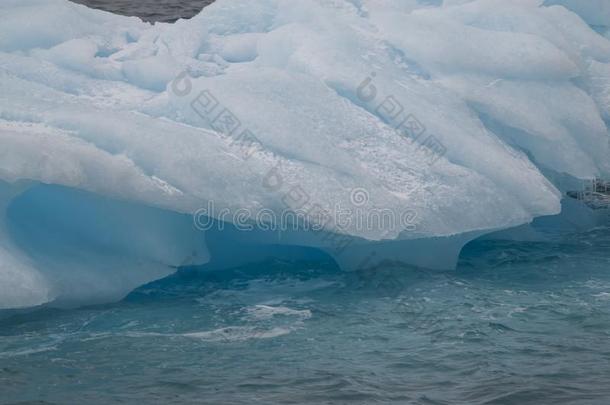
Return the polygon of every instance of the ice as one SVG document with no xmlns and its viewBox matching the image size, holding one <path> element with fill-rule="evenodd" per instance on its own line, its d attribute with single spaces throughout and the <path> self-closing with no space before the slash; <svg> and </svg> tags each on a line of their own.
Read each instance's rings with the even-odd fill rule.
<svg viewBox="0 0 610 405">
<path fill-rule="evenodd" d="M 610 3 L 604 0 L 590 0 L 586 1 L 578 0 L 546 0 L 544 4 L 551 5 L 561 5 L 573 11 L 589 24 L 597 26 L 610 27 Z"/>
<path fill-rule="evenodd" d="M 43 304 L 54 298 L 49 290 L 48 282 L 35 268 L 28 257 L 17 249 L 7 234 L 7 227 L 5 215 L 1 215 L 0 221 L 0 309 L 28 307 Z M 22 190 L 23 186 L 10 186 L 6 183 L 0 181 L 0 212 L 5 213 L 7 205 L 14 196 Z"/>
<path fill-rule="evenodd" d="M 152 280 L 164 277 L 174 272 L 177 266 L 204 263 L 209 259 L 203 237 L 192 228 L 190 217 L 170 212 L 108 199 L 74 189 L 45 185 L 31 187 L 13 200 L 7 211 L 8 232 L 12 241 L 44 275 L 57 305 L 77 305 L 81 303 L 100 303 L 118 300 L 135 288 Z"/>
<path fill-rule="evenodd" d="M 574 181 L 610 174 L 607 122 L 610 116 L 610 41 L 590 27 L 603 25 L 604 2 L 592 9 L 562 0 L 564 7 L 536 0 L 416 1 L 370 0 L 218 0 L 193 19 L 154 25 L 60 0 L 4 0 L 0 5 L 0 174 L 3 189 L 0 246 L 0 307 L 25 307 L 50 302 L 67 305 L 120 299 L 135 287 L 168 274 L 181 265 L 214 262 L 216 267 L 276 254 L 311 254 L 313 248 L 332 256 L 345 270 L 391 261 L 432 268 L 453 267 L 464 244 L 480 235 L 525 224 L 538 217 L 560 213 L 563 186 L 556 181 L 557 173 Z M 344 214 L 340 221 L 335 215 L 318 230 L 253 227 L 248 231 L 240 230 L 241 221 L 252 226 L 256 213 L 314 212 Z M 388 221 L 361 222 L 381 212 L 394 214 Z"/>
</svg>

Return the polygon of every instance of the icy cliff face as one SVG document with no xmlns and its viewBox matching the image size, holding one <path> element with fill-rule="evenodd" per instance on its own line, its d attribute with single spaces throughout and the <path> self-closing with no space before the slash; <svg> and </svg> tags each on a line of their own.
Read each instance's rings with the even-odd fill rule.
<svg viewBox="0 0 610 405">
<path fill-rule="evenodd" d="M 450 267 L 464 242 L 483 233 L 527 223 L 535 217 L 559 213 L 561 193 L 542 173 L 562 173 L 576 179 L 610 174 L 607 121 L 610 117 L 610 42 L 587 24 L 605 25 L 606 2 L 590 8 L 567 1 L 496 0 L 428 2 L 387 0 L 220 0 L 189 21 L 151 25 L 60 0 L 4 0 L 0 5 L 0 172 L 3 221 L 0 230 L 0 308 L 35 305 L 56 299 L 65 302 L 116 299 L 136 286 L 171 272 L 175 265 L 205 263 L 209 257 L 202 233 L 194 230 L 189 217 L 196 212 L 196 222 L 252 222 L 256 213 L 281 216 L 287 211 L 315 212 L 336 213 L 320 223 L 321 234 L 347 237 L 351 245 L 339 252 L 333 239 L 300 229 L 284 233 L 259 227 L 226 238 L 245 244 L 312 246 L 328 252 L 346 267 L 389 259 L 430 267 Z M 381 211 L 393 213 L 388 221 L 358 221 Z M 208 240 L 220 236 L 208 230 Z M 432 253 L 441 245 L 445 254 Z"/>
</svg>

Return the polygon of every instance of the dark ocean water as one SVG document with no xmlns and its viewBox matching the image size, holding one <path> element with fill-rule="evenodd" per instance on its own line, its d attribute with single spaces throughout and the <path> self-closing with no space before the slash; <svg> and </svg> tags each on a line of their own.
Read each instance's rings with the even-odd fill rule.
<svg viewBox="0 0 610 405">
<path fill-rule="evenodd" d="M 146 21 L 155 22 L 155 21 L 168 22 L 172 22 L 180 18 L 190 18 L 196 15 L 206 6 L 214 2 L 214 0 L 71 0 L 75 2 L 86 5 L 90 7 L 128 16 L 137 16 Z"/>
<path fill-rule="evenodd" d="M 457 404 L 607 404 L 610 399 L 610 227 L 563 237 L 539 243 L 477 241 L 464 250 L 457 271 L 438 272 L 400 267 L 348 273 L 339 271 L 333 264 L 271 261 L 215 273 L 183 268 L 176 275 L 138 289 L 120 303 L 70 310 L 48 309 L 0 314 L 0 402 L 44 401 L 57 404 L 162 403 L 253 404 L 297 403 L 318 404 L 378 403 Z"/>
</svg>

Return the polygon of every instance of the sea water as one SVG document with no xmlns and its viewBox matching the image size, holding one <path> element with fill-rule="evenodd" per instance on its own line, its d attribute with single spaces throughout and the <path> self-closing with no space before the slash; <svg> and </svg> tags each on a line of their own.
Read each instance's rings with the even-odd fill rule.
<svg viewBox="0 0 610 405">
<path fill-rule="evenodd" d="M 610 230 L 607 226 L 584 233 L 556 235 L 545 242 L 475 241 L 465 248 L 456 271 L 439 272 L 391 265 L 360 272 L 342 272 L 331 262 L 284 262 L 271 260 L 249 266 L 212 272 L 194 268 L 182 268 L 176 275 L 140 288 L 117 304 L 75 309 L 49 309 L 4 313 L 0 322 L 0 384 L 3 402 L 42 401 L 49 403 L 181 403 L 188 401 L 217 404 L 324 403 L 407 403 L 438 404 L 607 403 L 610 393 Z"/>
</svg>

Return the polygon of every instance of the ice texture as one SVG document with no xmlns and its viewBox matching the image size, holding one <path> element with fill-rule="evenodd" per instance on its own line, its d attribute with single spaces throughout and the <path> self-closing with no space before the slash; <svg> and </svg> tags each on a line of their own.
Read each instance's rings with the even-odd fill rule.
<svg viewBox="0 0 610 405">
<path fill-rule="evenodd" d="M 544 4 L 551 5 L 561 5 L 578 14 L 584 20 L 591 25 L 603 27 L 610 27 L 610 3 L 605 0 L 589 0 L 585 1 L 579 0 L 546 0 Z"/>
<path fill-rule="evenodd" d="M 53 301 L 59 303 L 101 302 L 120 298 L 137 286 L 171 273 L 177 266 L 204 263 L 223 251 L 215 241 L 222 240 L 237 251 L 268 252 L 264 246 L 286 245 L 317 248 L 331 255 L 346 269 L 392 260 L 426 267 L 451 268 L 464 244 L 479 235 L 528 223 L 537 217 L 560 213 L 562 188 L 549 179 L 555 172 L 576 180 L 609 175 L 608 124 L 610 117 L 610 41 L 591 26 L 608 26 L 608 2 L 492 0 L 430 2 L 385 0 L 218 0 L 192 19 L 152 25 L 132 17 L 118 16 L 61 0 L 5 0 L 0 3 L 0 298 L 0 308 L 26 307 Z M 305 230 L 242 232 L 228 225 L 224 232 L 195 230 L 190 217 L 213 204 L 204 214 L 222 223 L 219 212 L 271 212 L 281 216 L 287 209 L 296 210 L 296 198 L 327 212 L 347 207 L 347 222 L 327 221 L 321 234 Z M 359 227 L 357 217 L 383 209 L 411 219 Z M 328 235 L 346 237 L 351 244 L 340 253 Z"/>
</svg>

